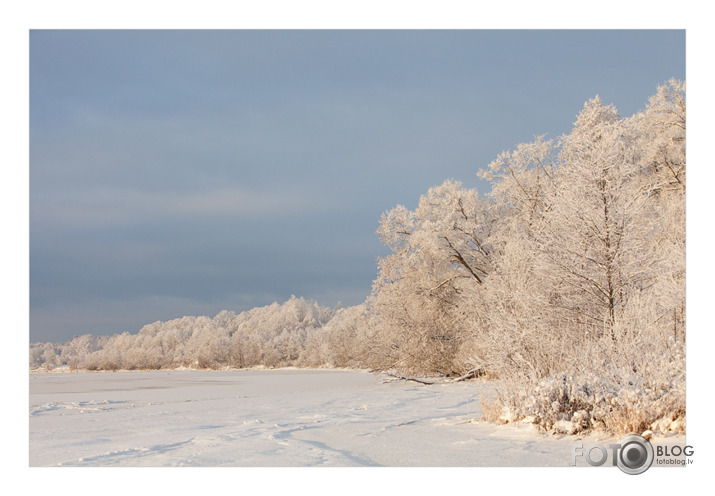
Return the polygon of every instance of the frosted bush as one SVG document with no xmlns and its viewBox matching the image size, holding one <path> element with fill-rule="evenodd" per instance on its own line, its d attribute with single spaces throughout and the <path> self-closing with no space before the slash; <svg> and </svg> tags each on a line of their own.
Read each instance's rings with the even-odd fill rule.
<svg viewBox="0 0 715 496">
<path fill-rule="evenodd" d="M 685 432 L 685 374 L 667 375 L 675 369 L 666 367 L 662 375 L 644 377 L 626 373 L 625 380 L 617 381 L 617 375 L 609 374 L 605 371 L 579 376 L 561 375 L 533 381 L 522 378 L 501 381 L 497 388 L 498 393 L 496 397 L 485 400 L 485 414 L 491 420 L 503 423 L 527 420 L 542 429 L 571 434 L 592 429 L 610 432 L 614 434 L 639 433 L 649 429 L 658 432 Z"/>
</svg>

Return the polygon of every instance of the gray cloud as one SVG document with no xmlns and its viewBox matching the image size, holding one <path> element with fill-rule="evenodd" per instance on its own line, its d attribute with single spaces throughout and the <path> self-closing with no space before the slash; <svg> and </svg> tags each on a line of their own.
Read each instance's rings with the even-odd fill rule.
<svg viewBox="0 0 715 496">
<path fill-rule="evenodd" d="M 294 192 L 256 191 L 236 186 L 190 191 L 154 191 L 131 189 L 92 190 L 82 195 L 60 191 L 51 192 L 42 199 L 49 205 L 63 205 L 58 209 L 49 207 L 37 215 L 36 222 L 50 224 L 62 223 L 68 227 L 101 225 L 105 226 L 139 224 L 146 222 L 178 222 L 194 219 L 221 217 L 235 220 L 243 218 L 306 215 L 314 214 L 327 207 L 320 204 L 320 199 L 307 197 Z"/>
</svg>

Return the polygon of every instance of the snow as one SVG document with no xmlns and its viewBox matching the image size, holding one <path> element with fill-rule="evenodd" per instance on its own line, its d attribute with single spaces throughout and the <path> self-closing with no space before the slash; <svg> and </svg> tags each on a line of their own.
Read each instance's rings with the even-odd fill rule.
<svg viewBox="0 0 715 496">
<path fill-rule="evenodd" d="M 385 376 L 363 371 L 280 369 L 259 370 L 38 373 L 30 374 L 29 434 L 30 466 L 232 466 L 255 467 L 363 466 L 420 467 L 570 466 L 574 442 L 607 444 L 617 440 L 594 434 L 586 438 L 564 435 L 542 434 L 527 424 L 501 426 L 481 421 L 480 395 L 489 389 L 489 382 L 473 381 L 428 385 L 405 381 L 391 381 Z M 683 437 L 673 436 L 653 443 L 685 444 Z"/>
</svg>

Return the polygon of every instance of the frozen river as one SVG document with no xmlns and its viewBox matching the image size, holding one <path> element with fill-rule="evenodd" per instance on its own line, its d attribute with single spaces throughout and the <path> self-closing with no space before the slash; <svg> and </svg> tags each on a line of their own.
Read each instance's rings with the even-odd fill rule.
<svg viewBox="0 0 715 496">
<path fill-rule="evenodd" d="M 385 381 L 385 376 L 360 371 L 279 369 L 275 370 L 110 372 L 98 373 L 30 373 L 29 437 L 30 466 L 374 466 L 569 466 L 575 437 L 542 435 L 528 425 L 498 426 L 478 421 L 481 414 L 480 396 L 489 385 L 480 381 L 427 385 L 404 381 Z M 583 441 L 608 443 L 603 436 Z"/>
</svg>

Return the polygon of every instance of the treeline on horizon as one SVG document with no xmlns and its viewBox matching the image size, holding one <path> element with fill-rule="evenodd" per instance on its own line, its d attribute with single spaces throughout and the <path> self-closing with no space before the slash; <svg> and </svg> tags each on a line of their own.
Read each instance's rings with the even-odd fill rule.
<svg viewBox="0 0 715 496">
<path fill-rule="evenodd" d="M 282 367 L 345 367 L 428 375 L 456 376 L 473 371 L 495 383 L 495 395 L 483 400 L 485 418 L 500 422 L 531 422 L 544 429 L 573 433 L 594 428 L 612 432 L 685 431 L 685 83 L 673 79 L 659 87 L 642 111 L 625 118 L 597 97 L 585 103 L 570 133 L 553 140 L 540 137 L 501 154 L 477 175 L 491 183 L 491 192 L 484 197 L 452 179 L 428 190 L 414 211 L 399 205 L 381 216 L 377 233 L 392 252 L 380 260 L 371 296 L 358 306 L 329 308 L 301 297 L 240 313 L 224 311 L 213 317 L 187 317 L 146 325 L 136 334 L 125 333 L 107 337 L 79 336 L 64 344 L 31 343 L 29 364 L 32 369 L 66 366 L 73 370 Z"/>
</svg>

